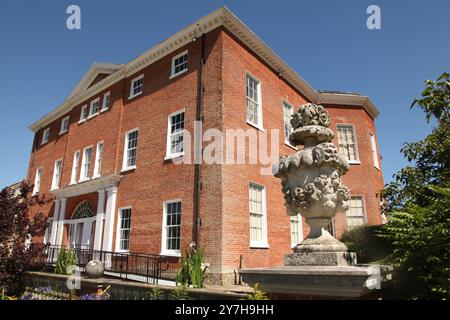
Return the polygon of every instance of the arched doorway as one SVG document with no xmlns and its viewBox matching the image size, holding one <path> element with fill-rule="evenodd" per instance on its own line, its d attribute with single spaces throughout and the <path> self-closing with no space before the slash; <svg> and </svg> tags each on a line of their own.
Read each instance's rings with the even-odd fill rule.
<svg viewBox="0 0 450 320">
<path fill-rule="evenodd" d="M 91 204 L 87 201 L 82 201 L 73 211 L 71 219 L 67 220 L 68 228 L 68 246 L 72 248 L 81 248 L 85 249 L 90 247 L 93 243 L 95 228 L 95 213 L 93 208 Z"/>
</svg>

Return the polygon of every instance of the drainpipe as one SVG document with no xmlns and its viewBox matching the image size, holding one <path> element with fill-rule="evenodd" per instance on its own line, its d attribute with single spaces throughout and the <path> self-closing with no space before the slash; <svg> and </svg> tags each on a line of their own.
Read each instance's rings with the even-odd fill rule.
<svg viewBox="0 0 450 320">
<path fill-rule="evenodd" d="M 200 209 L 200 193 L 202 188 L 201 177 L 201 163 L 196 163 L 199 161 L 194 161 L 194 199 L 193 203 L 194 217 L 193 240 L 199 248 L 199 236 L 201 224 Z M 205 53 L 205 34 L 202 34 L 200 43 L 201 49 L 200 61 L 198 72 L 197 100 L 196 109 L 196 114 L 195 121 L 203 121 L 203 110 L 204 86 L 204 75 Z M 202 151 L 201 138 L 194 135 L 194 139 L 198 139 L 199 143 L 197 147 Z M 194 154 L 197 152 L 194 150 Z"/>
</svg>

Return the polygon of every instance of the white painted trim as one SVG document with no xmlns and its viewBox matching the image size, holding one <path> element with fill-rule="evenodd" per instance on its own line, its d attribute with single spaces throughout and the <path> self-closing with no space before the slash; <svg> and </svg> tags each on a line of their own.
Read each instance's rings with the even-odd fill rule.
<svg viewBox="0 0 450 320">
<path fill-rule="evenodd" d="M 246 93 L 247 79 L 247 77 L 249 77 L 255 81 L 257 82 L 258 106 L 259 106 L 258 111 L 258 115 L 259 123 L 256 123 L 258 124 L 252 122 L 247 119 L 247 94 L 244 96 L 246 97 L 245 104 L 245 115 L 247 124 L 249 124 L 260 130 L 264 132 L 263 117 L 263 110 L 262 89 L 262 81 L 257 77 L 253 74 L 247 70 L 245 70 L 245 79 L 244 88 Z"/>
<path fill-rule="evenodd" d="M 82 106 L 80 110 L 80 118 L 78 123 L 80 124 L 86 121 L 88 110 L 87 109 L 88 105 L 86 104 Z"/>
<path fill-rule="evenodd" d="M 85 177 L 85 173 L 86 155 L 86 150 L 90 148 L 92 148 L 93 150 L 94 145 L 90 145 L 84 148 L 83 147 L 83 152 L 80 170 L 80 177 L 78 181 L 79 182 L 90 180 L 91 177 Z M 91 167 L 92 159 L 92 155 L 93 151 L 92 149 L 91 155 L 89 167 Z"/>
<path fill-rule="evenodd" d="M 138 144 L 136 147 L 136 164 L 131 166 L 126 166 L 127 162 L 128 140 L 128 135 L 136 131 L 140 132 L 139 131 L 139 127 L 136 127 L 136 128 L 126 131 L 125 136 L 124 143 L 123 156 L 122 167 L 121 172 L 125 172 L 127 171 L 136 169 L 137 165 L 137 159 L 138 153 L 137 155 L 138 149 Z M 138 138 L 137 145 L 139 142 L 139 133 L 138 134 Z"/>
<path fill-rule="evenodd" d="M 365 195 L 363 194 L 353 194 L 352 193 L 351 198 L 361 198 L 362 207 L 363 213 L 363 225 L 365 225 L 368 223 L 367 220 L 367 213 L 366 206 Z M 348 216 L 349 210 L 347 210 L 345 214 L 346 220 L 347 230 L 349 230 L 348 220 Z M 354 215 L 353 217 L 355 217 Z"/>
<path fill-rule="evenodd" d="M 67 132 L 68 132 L 70 123 L 70 116 L 68 116 L 64 117 L 61 121 L 61 123 L 59 135 L 61 135 Z M 67 129 L 64 129 L 64 122 L 67 121 Z"/>
<path fill-rule="evenodd" d="M 250 209 L 248 206 L 248 211 L 247 209 L 248 214 L 249 228 L 248 233 L 249 231 L 249 237 L 250 241 L 249 246 L 251 248 L 269 248 L 268 237 L 267 213 L 266 190 L 266 186 L 261 184 L 250 181 L 248 184 L 248 192 L 250 189 L 250 185 L 253 185 L 262 188 L 262 238 L 264 238 L 260 241 L 252 241 L 250 238 Z M 246 205 L 249 206 L 249 202 L 249 197 Z M 250 194 L 247 196 L 250 197 Z"/>
<path fill-rule="evenodd" d="M 103 96 L 102 101 L 102 106 L 100 112 L 101 113 L 108 110 L 111 105 L 111 98 L 110 91 L 106 92 Z M 106 97 L 108 97 L 109 101 L 109 103 L 107 107 L 105 107 Z"/>
<path fill-rule="evenodd" d="M 128 98 L 129 100 L 133 98 L 142 94 L 143 92 L 145 81 L 144 77 L 144 73 L 142 73 L 142 74 L 132 79 L 130 85 L 129 96 Z M 133 89 L 134 83 L 141 79 L 143 79 L 142 90 L 135 94 L 133 94 Z"/>
<path fill-rule="evenodd" d="M 171 118 L 179 114 L 184 113 L 184 126 L 186 123 L 186 115 L 185 108 L 183 108 L 168 115 L 167 118 L 167 124 L 166 145 L 166 154 L 163 160 L 167 160 L 180 157 L 184 155 L 185 137 L 186 139 L 185 132 L 185 126 L 183 129 L 183 152 L 175 153 L 170 153 L 171 147 L 170 133 L 171 125 Z"/>
<path fill-rule="evenodd" d="M 182 52 L 172 57 L 171 64 L 171 74 L 169 78 L 170 79 L 172 79 L 188 71 L 189 67 L 189 58 L 188 51 L 187 49 Z M 187 68 L 177 73 L 175 73 L 175 66 L 174 64 L 176 59 L 184 55 L 188 55 L 187 60 Z"/>
<path fill-rule="evenodd" d="M 172 256 L 179 257 L 181 256 L 181 237 L 182 239 L 181 231 L 181 227 L 183 219 L 183 207 L 182 198 L 177 198 L 179 199 L 175 199 L 163 201 L 163 214 L 162 223 L 161 244 L 161 250 L 160 255 Z M 181 206 L 181 211 L 180 216 L 181 214 L 180 223 L 180 250 L 168 250 L 166 247 L 166 240 L 167 234 L 166 230 L 167 224 L 166 226 L 167 208 L 167 204 L 173 203 L 177 203 L 175 202 L 180 202 Z"/>
<path fill-rule="evenodd" d="M 87 120 L 89 120 L 98 115 L 100 111 L 101 106 L 100 105 L 100 97 L 98 97 L 96 98 L 90 102 L 89 112 L 88 113 Z M 94 113 L 92 113 L 93 107 L 95 103 L 98 103 L 98 108 L 96 112 Z"/>
<path fill-rule="evenodd" d="M 302 242 L 304 238 L 303 231 L 303 225 L 302 216 L 298 213 L 297 212 L 298 222 L 298 228 L 297 232 L 298 234 L 299 242 L 297 243 L 292 242 L 292 235 L 290 230 L 290 237 L 291 248 L 293 248 L 298 244 Z M 290 215 L 289 218 L 289 229 L 290 229 L 291 217 Z"/>
<path fill-rule="evenodd" d="M 81 154 L 80 150 L 76 150 L 74 153 L 72 167 L 70 185 L 75 184 L 77 183 L 78 173 L 80 168 L 80 164 Z M 76 161 L 77 155 L 78 153 L 78 158 Z"/>
<path fill-rule="evenodd" d="M 49 139 L 50 131 L 50 127 L 46 128 L 43 132 L 41 141 L 41 145 L 43 145 L 47 143 Z"/>
<path fill-rule="evenodd" d="M 370 142 L 371 146 L 371 150 L 372 154 L 373 164 L 376 169 L 381 170 L 380 167 L 380 163 L 378 154 L 378 150 L 376 140 L 375 134 L 371 131 L 369 133 Z"/>
<path fill-rule="evenodd" d="M 99 149 L 101 144 L 102 146 L 102 156 L 101 160 L 103 163 L 103 156 L 104 144 L 104 140 L 97 142 L 96 149 L 96 151 L 94 163 L 94 170 L 92 178 L 99 178 L 101 175 L 101 164 L 99 169 Z"/>
<path fill-rule="evenodd" d="M 63 158 L 61 158 L 54 161 L 54 169 L 52 179 L 51 190 L 55 190 L 60 188 L 61 186 L 62 175 L 63 163 Z M 57 184 L 56 177 L 56 173 L 57 163 L 60 162 L 61 162 L 60 171 L 59 175 L 60 174 L 58 183 Z M 58 184 L 57 186 L 55 185 Z"/>
<path fill-rule="evenodd" d="M 132 220 L 133 213 L 132 206 L 124 206 L 126 207 L 121 207 L 117 209 L 118 214 L 117 218 L 118 217 L 116 225 L 116 231 L 115 248 L 115 252 L 126 253 L 130 251 L 131 250 L 122 250 L 118 247 L 120 247 L 121 236 L 120 238 L 120 227 L 122 216 L 122 210 L 130 209 L 131 211 L 131 218 Z M 130 237 L 129 242 L 131 239 L 131 221 L 130 224 Z"/>
<path fill-rule="evenodd" d="M 32 195 L 36 195 L 40 190 L 42 179 L 42 174 L 43 166 L 41 166 L 37 168 L 35 172 L 34 186 L 33 187 Z M 37 188 L 36 186 L 38 185 L 39 187 Z M 39 180 L 38 178 L 39 176 Z"/>
<path fill-rule="evenodd" d="M 338 150 L 339 148 L 338 128 L 338 126 L 348 126 L 352 127 L 353 134 L 355 141 L 355 148 L 356 160 L 353 160 L 347 159 L 349 164 L 361 164 L 360 159 L 359 148 L 358 144 L 358 140 L 356 132 L 356 128 L 354 124 L 348 123 L 336 123 L 336 139 L 338 143 Z"/>
<path fill-rule="evenodd" d="M 112 187 L 116 187 L 119 181 L 121 180 L 122 176 L 113 174 L 107 175 L 96 179 L 87 180 L 83 182 L 79 182 L 79 183 L 55 190 L 52 190 L 52 194 L 56 197 L 71 197 L 84 194 L 98 191 L 98 190 Z"/>
</svg>

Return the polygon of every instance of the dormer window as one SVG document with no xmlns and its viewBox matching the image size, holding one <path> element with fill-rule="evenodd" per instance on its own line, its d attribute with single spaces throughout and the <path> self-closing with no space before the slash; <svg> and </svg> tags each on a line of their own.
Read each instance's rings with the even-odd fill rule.
<svg viewBox="0 0 450 320">
<path fill-rule="evenodd" d="M 69 127 L 69 119 L 70 119 L 68 115 L 67 117 L 63 118 L 61 122 L 60 135 L 66 133 L 68 131 Z"/>
<path fill-rule="evenodd" d="M 49 132 L 50 128 L 46 128 L 43 132 L 41 143 L 41 145 L 42 145 L 48 142 L 49 136 Z"/>
<path fill-rule="evenodd" d="M 144 80 L 144 74 L 141 75 L 135 78 L 131 81 L 130 94 L 129 99 L 133 98 L 141 94 L 142 94 L 143 90 Z"/>
<path fill-rule="evenodd" d="M 171 77 L 169 78 L 172 78 L 187 71 L 188 69 L 188 51 L 186 50 L 172 58 Z"/>
<path fill-rule="evenodd" d="M 91 102 L 90 107 L 88 119 L 89 118 L 96 116 L 98 113 L 99 112 L 100 98 L 97 98 Z"/>
</svg>

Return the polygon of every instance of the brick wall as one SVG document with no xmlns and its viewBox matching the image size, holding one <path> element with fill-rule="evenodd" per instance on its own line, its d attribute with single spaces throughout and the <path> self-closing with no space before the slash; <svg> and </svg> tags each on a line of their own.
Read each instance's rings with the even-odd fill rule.
<svg viewBox="0 0 450 320">
<path fill-rule="evenodd" d="M 182 253 L 192 239 L 194 227 L 194 164 L 175 164 L 170 160 L 164 160 L 166 153 L 168 115 L 181 109 L 185 109 L 185 127 L 193 136 L 197 102 L 201 40 L 193 42 L 112 86 L 92 98 L 81 103 L 70 111 L 69 132 L 59 136 L 61 118 L 52 123 L 49 142 L 41 147 L 42 129 L 36 133 L 35 144 L 30 160 L 28 180 L 34 182 L 36 168 L 43 166 L 41 192 L 46 193 L 50 190 L 55 159 L 63 158 L 62 187 L 69 186 L 74 152 L 81 150 L 80 167 L 83 148 L 94 145 L 90 172 L 94 171 L 95 148 L 97 142 L 104 141 L 101 175 L 119 174 L 123 176 L 118 187 L 114 226 L 116 227 L 118 208 L 132 206 L 130 251 L 139 252 L 160 253 L 164 200 L 182 199 L 181 249 Z M 201 168 L 201 181 L 200 214 L 202 222 L 199 238 L 200 245 L 206 247 L 206 262 L 210 263 L 210 282 L 232 282 L 242 254 L 244 267 L 282 265 L 284 254 L 290 252 L 290 227 L 279 180 L 270 175 L 260 175 L 260 165 L 245 164 L 237 165 L 203 164 Z M 219 28 L 206 35 L 203 108 L 203 129 L 216 128 L 222 131 L 239 128 L 259 133 L 258 129 L 246 124 L 245 76 L 248 71 L 261 81 L 264 128 L 270 139 L 271 129 L 278 128 L 280 155 L 289 155 L 295 150 L 284 143 L 282 102 L 286 101 L 296 107 L 308 101 L 224 29 Z M 350 171 L 343 179 L 353 194 L 364 196 L 368 224 L 381 223 L 377 194 L 383 185 L 382 172 L 374 168 L 370 145 L 369 132 L 376 134 L 373 119 L 360 107 L 326 105 L 332 118 L 331 127 L 335 132 L 337 123 L 350 123 L 355 125 L 361 164 L 351 166 Z M 269 248 L 249 248 L 248 185 L 250 181 L 266 187 L 268 236 Z M 136 169 L 121 173 L 125 133 L 138 127 L 139 133 Z M 81 107 L 108 91 L 112 92 L 110 109 L 80 124 L 79 120 Z M 171 57 L 187 49 L 189 53 L 189 71 L 170 80 Z M 66 214 L 67 220 L 81 201 L 88 200 L 96 210 L 98 196 L 96 192 L 68 199 Z M 129 100 L 130 80 L 144 73 L 144 93 Z M 345 215 L 339 213 L 334 221 L 338 237 L 346 228 Z M 48 204 L 41 212 L 53 216 L 53 204 Z M 305 237 L 309 228 L 303 223 Z M 114 232 L 113 249 L 117 237 Z"/>
</svg>

